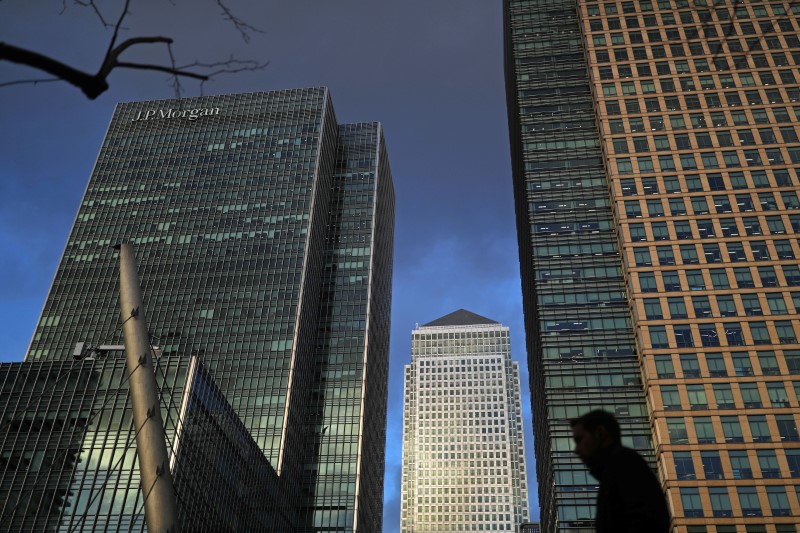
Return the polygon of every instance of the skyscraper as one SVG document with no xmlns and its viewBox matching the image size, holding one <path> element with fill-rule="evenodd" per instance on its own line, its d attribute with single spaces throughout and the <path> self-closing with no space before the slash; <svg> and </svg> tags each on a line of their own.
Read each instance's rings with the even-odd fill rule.
<svg viewBox="0 0 800 533">
<path fill-rule="evenodd" d="M 509 330 L 497 322 L 461 309 L 415 329 L 412 333 L 412 363 L 405 366 L 402 488 L 401 493 L 401 533 L 438 531 L 516 531 L 528 518 L 527 488 L 520 395 L 519 365 L 510 358 Z"/>
<path fill-rule="evenodd" d="M 676 531 L 693 533 L 745 531 L 794 532 L 800 514 L 797 487 L 788 480 L 799 475 L 797 418 L 800 413 L 800 346 L 797 341 L 800 275 L 798 176 L 800 110 L 798 8 L 786 3 L 669 0 L 605 2 L 505 1 L 507 95 L 535 430 L 543 531 L 576 531 L 590 524 L 593 481 L 570 455 L 568 418 L 594 407 L 617 413 L 629 444 L 654 458 L 673 512 Z"/>
<path fill-rule="evenodd" d="M 109 246 L 124 240 L 134 243 L 151 334 L 166 358 L 200 354 L 219 388 L 278 475 L 298 531 L 377 531 L 381 527 L 394 205 L 393 187 L 380 123 L 338 125 L 327 88 L 306 89 L 119 104 L 114 114 L 25 361 L 71 360 L 74 346 L 119 342 L 116 254 Z M 119 511 L 99 500 L 98 528 L 114 526 Z M 83 445 L 81 460 L 102 456 L 108 445 L 98 440 Z M 58 511 L 67 514 L 78 512 L 73 505 Z M 103 476 L 99 469 L 84 475 Z M 138 491 L 134 483 L 123 490 Z"/>
</svg>

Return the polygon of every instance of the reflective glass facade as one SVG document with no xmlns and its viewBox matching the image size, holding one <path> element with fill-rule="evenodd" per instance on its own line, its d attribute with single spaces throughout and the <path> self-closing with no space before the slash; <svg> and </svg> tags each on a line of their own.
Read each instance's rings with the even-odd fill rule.
<svg viewBox="0 0 800 533">
<path fill-rule="evenodd" d="M 109 246 L 124 240 L 134 243 L 150 332 L 166 357 L 200 354 L 230 405 L 280 477 L 280 507 L 288 510 L 294 528 L 304 531 L 377 531 L 381 523 L 394 201 L 394 196 L 381 125 L 374 123 L 338 125 L 327 88 L 306 89 L 120 104 L 115 111 L 25 361 L 71 359 L 75 344 L 122 343 L 118 323 L 117 253 Z"/>
<path fill-rule="evenodd" d="M 527 491 L 518 363 L 510 358 L 509 329 L 494 321 L 464 310 L 458 310 L 412 331 L 412 363 L 405 366 L 404 401 L 403 455 L 400 529 L 402 533 L 445 531 L 517 531 L 528 519 Z"/>
<path fill-rule="evenodd" d="M 800 143 L 798 139 L 800 83 L 799 7 L 787 2 L 720 2 L 679 0 L 581 1 L 564 8 L 579 25 L 571 40 L 582 52 L 589 81 L 588 96 L 596 122 L 595 140 L 603 165 L 624 278 L 660 476 L 673 511 L 675 531 L 694 533 L 795 532 L 800 516 L 796 467 L 800 406 L 798 322 L 798 231 Z M 525 107 L 514 107 L 524 99 L 523 70 L 509 76 L 521 84 L 509 99 L 511 114 L 524 125 Z M 524 128 L 516 133 L 518 158 L 530 154 Z M 510 2 L 531 15 L 550 2 Z M 524 40 L 508 49 L 527 50 Z M 517 171 L 518 209 L 521 176 Z"/>
<path fill-rule="evenodd" d="M 616 414 L 622 426 L 626 444 L 652 457 L 651 431 L 644 398 L 614 220 L 579 22 L 574 1 L 505 1 L 507 93 L 519 245 L 540 503 L 542 531 L 582 531 L 593 526 L 596 483 L 573 453 L 569 420 L 591 409 L 602 408 Z"/>
<path fill-rule="evenodd" d="M 143 530 L 144 517 L 125 360 L 121 356 L 102 360 L 0 364 L 2 436 L 0 443 L 0 507 L 4 531 L 42 531 Z M 228 530 L 289 531 L 292 524 L 278 504 L 279 479 L 273 468 L 250 436 L 197 357 L 156 360 L 156 373 L 158 388 L 172 396 L 162 409 L 171 459 L 170 466 L 175 482 L 180 520 L 186 529 Z"/>
</svg>

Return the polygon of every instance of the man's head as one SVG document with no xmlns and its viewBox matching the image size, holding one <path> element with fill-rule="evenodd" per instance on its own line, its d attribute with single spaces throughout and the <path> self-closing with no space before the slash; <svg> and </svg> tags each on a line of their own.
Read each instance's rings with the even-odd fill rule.
<svg viewBox="0 0 800 533">
<path fill-rule="evenodd" d="M 621 443 L 621 434 L 619 425 L 616 419 L 612 414 L 602 410 L 594 410 L 570 421 L 573 433 L 573 437 L 575 444 L 575 452 L 587 466 L 602 450 Z"/>
</svg>

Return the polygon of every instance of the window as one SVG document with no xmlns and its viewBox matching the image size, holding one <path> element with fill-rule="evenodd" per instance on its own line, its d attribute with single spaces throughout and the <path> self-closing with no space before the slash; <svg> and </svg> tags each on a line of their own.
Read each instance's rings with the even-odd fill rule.
<svg viewBox="0 0 800 533">
<path fill-rule="evenodd" d="M 732 317 L 737 316 L 737 310 L 735 305 L 733 296 L 729 294 L 727 295 L 717 295 L 716 298 L 717 304 L 719 311 L 720 316 L 725 317 Z"/>
<path fill-rule="evenodd" d="M 682 480 L 694 480 L 696 477 L 694 466 L 692 459 L 691 452 L 674 452 L 673 456 L 675 464 L 677 479 Z"/>
<path fill-rule="evenodd" d="M 661 396 L 663 405 L 665 411 L 674 410 L 681 410 L 682 407 L 677 387 L 677 385 L 661 385 Z"/>
<path fill-rule="evenodd" d="M 653 239 L 657 241 L 669 241 L 669 231 L 667 228 L 667 222 L 654 222 L 649 226 L 653 233 Z"/>
<path fill-rule="evenodd" d="M 763 407 L 758 387 L 756 383 L 749 382 L 747 383 L 740 383 L 739 386 L 745 409 Z"/>
<path fill-rule="evenodd" d="M 750 246 L 754 261 L 770 261 L 770 253 L 766 241 L 758 241 L 750 241 Z"/>
<path fill-rule="evenodd" d="M 697 318 L 705 318 L 711 316 L 711 308 L 708 296 L 703 295 L 701 296 L 692 296 L 692 303 L 696 319 Z M 683 303 L 683 299 L 681 298 L 681 303 Z"/>
<path fill-rule="evenodd" d="M 666 266 L 675 265 L 676 263 L 675 257 L 671 246 L 658 246 L 657 249 L 658 264 L 662 266 Z"/>
<path fill-rule="evenodd" d="M 715 236 L 715 232 L 714 227 L 713 220 L 709 219 L 698 219 L 696 222 L 698 228 L 698 232 L 701 239 L 713 237 Z"/>
<path fill-rule="evenodd" d="M 721 416 L 720 419 L 726 443 L 739 443 L 744 442 L 743 434 L 741 428 L 738 417 L 736 416 Z"/>
<path fill-rule="evenodd" d="M 752 198 L 749 194 L 736 194 L 735 197 L 738 209 L 741 212 L 750 212 L 755 210 L 754 204 Z M 760 229 L 758 233 L 760 235 Z"/>
<path fill-rule="evenodd" d="M 762 287 L 778 287 L 778 279 L 774 267 L 770 266 L 761 266 L 757 268 Z M 769 301 L 772 295 L 768 295 L 768 299 Z"/>
<path fill-rule="evenodd" d="M 784 315 L 788 313 L 788 310 L 782 293 L 768 293 L 766 296 L 771 315 Z"/>
<path fill-rule="evenodd" d="M 788 395 L 782 382 L 769 382 L 767 385 L 767 391 L 772 407 L 776 407 L 778 408 L 790 406 Z"/>
<path fill-rule="evenodd" d="M 735 406 L 733 395 L 730 384 L 714 384 L 713 387 L 714 394 L 718 409 L 733 409 Z"/>
<path fill-rule="evenodd" d="M 629 226 L 629 230 L 632 241 L 636 242 L 645 241 L 647 240 L 647 236 L 644 225 L 643 223 L 631 223 Z"/>
<path fill-rule="evenodd" d="M 732 517 L 732 512 L 731 503 L 729 498 L 728 489 L 725 487 L 709 487 L 709 495 L 713 517 Z"/>
<path fill-rule="evenodd" d="M 797 343 L 797 339 L 791 321 L 775 321 L 775 328 L 778 335 L 779 341 L 782 344 L 793 344 Z"/>
<path fill-rule="evenodd" d="M 721 353 L 712 352 L 706 354 L 706 363 L 711 377 L 726 377 L 728 374 L 724 359 Z"/>
<path fill-rule="evenodd" d="M 706 214 L 710 213 L 709 209 L 708 204 L 705 197 L 700 196 L 691 197 L 691 202 L 693 211 L 695 215 Z"/>
<path fill-rule="evenodd" d="M 693 235 L 690 223 L 685 220 L 681 221 L 675 221 L 673 225 L 676 235 L 677 239 L 683 240 L 686 239 L 692 239 Z"/>
<path fill-rule="evenodd" d="M 765 478 L 780 478 L 780 471 L 776 455 L 774 450 L 761 449 L 757 451 L 757 455 L 762 477 Z"/>
<path fill-rule="evenodd" d="M 740 242 L 736 242 L 730 241 L 726 243 L 729 259 L 732 262 L 742 262 L 747 261 L 747 257 L 745 253 L 743 244 Z"/>
<path fill-rule="evenodd" d="M 699 264 L 699 257 L 696 248 L 694 244 L 690 244 L 686 245 L 680 245 L 680 251 L 683 264 Z"/>
<path fill-rule="evenodd" d="M 704 385 L 700 384 L 693 385 L 687 385 L 686 389 L 690 406 L 692 410 L 708 409 L 708 403 Z"/>
<path fill-rule="evenodd" d="M 752 364 L 748 352 L 733 352 L 731 356 L 736 376 L 750 376 L 754 374 Z"/>
<path fill-rule="evenodd" d="M 711 269 L 710 274 L 712 285 L 714 289 L 726 289 L 731 287 L 728 280 L 727 273 L 725 269 Z"/>
<path fill-rule="evenodd" d="M 786 284 L 789 286 L 800 286 L 800 268 L 796 265 L 785 265 L 781 267 L 784 276 L 786 280 Z"/>
<path fill-rule="evenodd" d="M 656 371 L 658 378 L 666 379 L 675 377 L 675 373 L 673 364 L 672 359 L 670 355 L 655 355 L 655 361 Z"/>
<path fill-rule="evenodd" d="M 758 197 L 760 206 L 763 211 L 770 211 L 775 210 L 778 208 L 776 200 L 774 196 L 771 192 L 762 192 L 758 193 Z"/>
<path fill-rule="evenodd" d="M 756 287 L 749 267 L 738 267 L 733 269 L 738 289 L 739 288 L 751 288 Z"/>
<path fill-rule="evenodd" d="M 697 441 L 701 444 L 708 444 L 718 441 L 714 433 L 714 426 L 711 422 L 711 417 L 707 416 L 696 416 L 694 419 L 694 430 L 697 435 Z M 705 469 L 705 461 L 703 461 L 703 466 Z M 706 474 L 706 478 L 710 479 L 712 478 L 708 478 L 708 474 Z"/>
<path fill-rule="evenodd" d="M 756 345 L 767 345 L 772 343 L 766 323 L 762 321 L 753 321 L 749 322 L 750 332 L 753 339 L 753 343 Z"/>
<path fill-rule="evenodd" d="M 655 278 L 655 274 L 651 272 L 642 273 L 638 273 L 639 283 L 640 288 L 641 292 L 645 293 L 650 292 L 656 292 L 657 290 L 656 282 Z"/>
<path fill-rule="evenodd" d="M 728 452 L 732 468 L 732 475 L 734 479 L 752 479 L 753 475 L 748 455 L 746 451 L 742 450 L 732 450 Z"/>
<path fill-rule="evenodd" d="M 697 290 L 705 290 L 705 283 L 702 272 L 701 270 L 686 270 L 685 272 L 688 286 L 690 290 L 694 291 Z"/>
<path fill-rule="evenodd" d="M 771 511 L 773 516 L 790 516 L 791 512 L 790 505 L 786 494 L 785 487 L 770 485 L 766 489 Z"/>
<path fill-rule="evenodd" d="M 646 201 L 648 212 L 650 217 L 663 217 L 665 214 L 664 210 L 663 205 L 660 199 L 651 199 Z"/>
<path fill-rule="evenodd" d="M 775 355 L 773 351 L 757 351 L 757 356 L 762 375 L 780 375 L 780 370 Z"/>
<path fill-rule="evenodd" d="M 636 266 L 651 266 L 652 264 L 649 248 L 645 247 L 638 247 L 634 249 L 634 259 Z"/>
<path fill-rule="evenodd" d="M 741 293 L 741 299 L 745 312 L 746 316 L 759 316 L 763 315 L 760 300 L 757 294 L 753 293 Z"/>
<path fill-rule="evenodd" d="M 702 346 L 707 347 L 712 347 L 719 346 L 720 344 L 715 324 L 700 324 L 698 327 L 702 344 Z"/>
<path fill-rule="evenodd" d="M 730 322 L 724 324 L 725 333 L 727 342 L 729 346 L 743 346 L 745 342 L 741 324 L 737 322 Z"/>
<path fill-rule="evenodd" d="M 752 486 L 739 486 L 737 489 L 739 500 L 743 515 L 747 517 L 758 517 L 763 516 L 758 498 L 756 488 Z"/>
<path fill-rule="evenodd" d="M 663 319 L 663 313 L 661 307 L 659 298 L 645 298 L 644 301 L 645 317 L 649 320 L 658 320 Z"/>
<path fill-rule="evenodd" d="M 776 415 L 776 421 L 780 437 L 783 442 L 797 442 L 800 438 L 798 435 L 797 425 L 792 415 Z"/>
<path fill-rule="evenodd" d="M 693 347 L 694 345 L 690 326 L 688 324 L 684 325 L 679 325 L 677 324 L 673 326 L 673 331 L 676 341 L 676 347 L 681 348 Z"/>
<path fill-rule="evenodd" d="M 770 442 L 772 441 L 765 415 L 751 415 L 747 417 L 753 441 L 754 442 Z"/>
<path fill-rule="evenodd" d="M 661 272 L 662 280 L 664 284 L 664 290 L 668 292 L 677 291 L 681 291 L 681 286 L 679 277 L 677 272 Z M 640 273 L 640 279 L 644 274 L 645 273 Z M 651 272 L 650 274 L 654 276 Z M 797 275 L 800 276 L 800 273 Z"/>
<path fill-rule="evenodd" d="M 794 478 L 800 478 L 800 449 L 786 449 L 785 452 L 790 474 Z"/>
<path fill-rule="evenodd" d="M 700 369 L 696 354 L 684 354 L 680 356 L 681 366 L 684 378 L 698 378 L 701 376 Z"/>
<path fill-rule="evenodd" d="M 691 518 L 703 517 L 704 516 L 698 488 L 682 487 L 680 489 L 681 501 L 684 511 L 684 516 Z"/>
<path fill-rule="evenodd" d="M 684 444 L 688 443 L 688 436 L 685 425 L 684 419 L 679 417 L 667 418 L 667 425 L 670 443 L 675 444 Z"/>
<path fill-rule="evenodd" d="M 669 346 L 666 330 L 665 326 L 649 326 L 649 332 L 652 348 L 660 349 L 661 348 L 668 348 Z"/>
</svg>

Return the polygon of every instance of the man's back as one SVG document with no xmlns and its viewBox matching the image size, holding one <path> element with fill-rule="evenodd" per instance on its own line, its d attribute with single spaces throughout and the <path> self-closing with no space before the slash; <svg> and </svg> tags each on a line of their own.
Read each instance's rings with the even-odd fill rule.
<svg viewBox="0 0 800 533">
<path fill-rule="evenodd" d="M 663 491 L 658 481 L 644 459 L 633 450 L 618 445 L 603 450 L 590 466 L 591 474 L 601 482 L 597 502 L 596 533 L 668 533 L 670 518 Z"/>
</svg>

